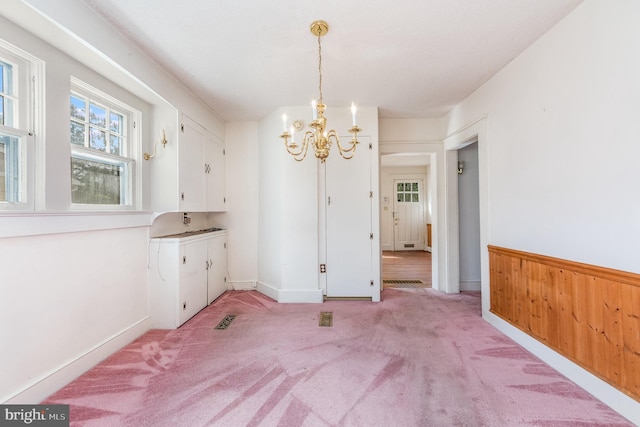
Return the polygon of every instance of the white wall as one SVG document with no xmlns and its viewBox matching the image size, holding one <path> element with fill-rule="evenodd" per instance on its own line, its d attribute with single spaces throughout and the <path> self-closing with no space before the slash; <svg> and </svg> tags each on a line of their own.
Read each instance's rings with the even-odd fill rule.
<svg viewBox="0 0 640 427">
<path fill-rule="evenodd" d="M 453 134 L 486 115 L 486 138 L 478 142 L 486 154 L 488 167 L 480 169 L 481 179 L 484 173 L 489 187 L 480 193 L 488 205 L 486 233 L 490 244 L 638 273 L 637 246 L 640 236 L 637 220 L 640 216 L 640 199 L 634 197 L 640 177 L 640 169 L 633 164 L 640 156 L 636 125 L 640 116 L 640 56 L 632 53 L 640 51 L 640 3 L 632 0 L 609 2 L 587 0 L 456 108 L 447 117 L 447 134 Z M 484 300 L 485 317 L 605 402 L 639 424 L 640 404 L 612 388 L 488 313 Z M 488 299 L 488 280 L 483 277 L 483 299 Z"/>
<path fill-rule="evenodd" d="M 222 225 L 230 231 L 227 238 L 228 266 L 228 284 L 234 289 L 241 289 L 252 288 L 256 285 L 258 266 L 258 228 L 260 213 L 259 201 L 258 122 L 227 123 L 225 140 L 226 144 L 227 194 L 227 212 L 223 214 L 209 214 L 213 219 L 212 223 Z"/>
<path fill-rule="evenodd" d="M 282 114 L 286 111 L 290 122 L 301 118 L 307 125 L 311 119 L 311 107 L 287 107 L 277 110 L 259 122 L 259 203 L 258 276 L 258 290 L 281 302 L 322 302 L 322 292 L 319 275 L 319 261 L 323 250 L 322 225 L 319 213 L 319 178 L 318 161 L 310 148 L 306 159 L 297 163 L 286 150 L 283 141 L 279 136 L 282 132 Z M 378 135 L 377 108 L 360 108 L 359 125 L 363 130 L 362 134 L 369 137 L 375 145 Z M 339 134 L 346 134 L 351 124 L 351 115 L 348 108 L 334 108 L 325 112 L 330 128 L 344 131 Z M 337 147 L 333 147 L 327 161 L 347 161 L 339 158 Z M 374 202 L 377 206 L 377 170 L 374 177 L 376 198 Z M 373 220 L 377 230 L 378 216 L 375 211 Z M 379 271 L 379 259 L 374 264 L 374 271 Z M 360 146 L 359 151 L 369 148 Z M 375 253 L 380 249 L 375 245 Z"/>
<path fill-rule="evenodd" d="M 80 0 L 68 0 L 62 8 L 57 2 L 5 0 L 0 15 L 0 37 L 45 60 L 46 131 L 36 135 L 36 142 L 46 163 L 37 165 L 43 185 L 39 204 L 47 211 L 0 213 L 0 297 L 3 307 L 0 313 L 0 340 L 7 344 L 0 353 L 0 402 L 21 403 L 38 402 L 150 328 L 147 281 L 147 246 L 152 215 L 146 211 L 151 204 L 148 163 L 140 162 L 136 167 L 143 178 L 141 212 L 70 212 L 68 109 L 70 78 L 73 74 L 104 91 L 109 91 L 144 112 L 145 123 L 141 151 L 151 151 L 159 125 L 173 125 L 173 132 L 177 132 L 177 111 L 184 111 L 220 135 L 224 135 L 224 123 L 194 96 L 102 21 Z M 54 22 L 29 5 L 34 5 L 56 18 Z M 177 135 L 169 132 L 166 138 L 174 142 Z"/>
<path fill-rule="evenodd" d="M 0 402 L 36 403 L 123 345 L 149 329 L 146 268 L 147 227 L 46 235 L 0 239 L 0 255 L 2 275 L 0 290 L 2 305 L 0 312 L 0 340 L 4 347 L 0 355 Z"/>
</svg>

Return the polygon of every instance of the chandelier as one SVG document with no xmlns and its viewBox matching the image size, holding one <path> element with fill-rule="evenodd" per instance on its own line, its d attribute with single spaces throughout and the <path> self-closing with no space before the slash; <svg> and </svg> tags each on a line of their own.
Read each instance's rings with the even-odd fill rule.
<svg viewBox="0 0 640 427">
<path fill-rule="evenodd" d="M 300 130 L 291 125 L 290 134 L 287 127 L 287 117 L 285 113 L 282 117 L 283 123 L 283 132 L 280 136 L 284 141 L 287 152 L 293 156 L 296 161 L 302 161 L 306 156 L 309 146 L 312 146 L 316 156 L 323 164 L 329 154 L 331 146 L 335 142 L 339 150 L 341 156 L 346 159 L 350 159 L 354 156 L 357 144 L 357 133 L 362 130 L 356 125 L 356 106 L 352 103 L 351 107 L 352 119 L 352 127 L 348 130 L 353 136 L 347 148 L 343 147 L 335 130 L 326 130 L 327 119 L 323 116 L 326 107 L 323 102 L 322 85 L 322 60 L 321 37 L 327 33 L 329 28 L 328 24 L 323 21 L 314 21 L 310 27 L 311 33 L 317 37 L 318 45 L 319 100 L 320 101 L 313 100 L 311 104 L 313 121 L 308 125 L 311 130 L 307 130 L 300 145 L 295 142 L 295 130 Z"/>
</svg>

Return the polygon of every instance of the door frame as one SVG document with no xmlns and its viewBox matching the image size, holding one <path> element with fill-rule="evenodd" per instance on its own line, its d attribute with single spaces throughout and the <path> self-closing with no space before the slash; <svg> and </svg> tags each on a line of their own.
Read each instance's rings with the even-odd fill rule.
<svg viewBox="0 0 640 427">
<path fill-rule="evenodd" d="M 458 149 L 477 141 L 478 149 L 480 224 L 480 247 L 482 310 L 483 314 L 489 311 L 490 304 L 489 295 L 489 263 L 488 248 L 490 229 L 489 225 L 488 188 L 488 149 L 486 129 L 486 116 L 447 136 L 444 140 L 445 174 L 445 219 L 446 223 L 445 236 L 447 243 L 445 256 L 447 260 L 445 273 L 446 277 L 444 290 L 449 293 L 456 293 L 460 291 L 459 274 L 459 251 L 458 236 L 459 232 L 458 181 Z"/>
<path fill-rule="evenodd" d="M 444 169 L 444 149 L 442 141 L 429 141 L 420 143 L 410 142 L 404 143 L 398 142 L 380 143 L 379 156 L 396 154 L 409 155 L 429 155 L 430 172 L 428 178 L 431 208 L 432 240 L 432 287 L 436 290 L 445 290 L 444 275 L 439 272 L 445 271 L 445 257 L 440 255 L 444 251 L 442 245 L 446 244 L 442 238 L 444 234 L 444 221 L 439 219 L 445 217 L 444 204 L 444 180 L 439 175 Z M 378 204 L 378 211 L 381 212 L 384 206 Z M 379 254 L 380 264 L 382 264 L 382 251 Z"/>
</svg>

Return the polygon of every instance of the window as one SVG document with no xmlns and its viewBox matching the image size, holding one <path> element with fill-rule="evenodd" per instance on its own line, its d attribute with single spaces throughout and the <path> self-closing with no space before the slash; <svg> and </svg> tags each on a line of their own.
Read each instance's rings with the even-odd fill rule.
<svg viewBox="0 0 640 427">
<path fill-rule="evenodd" d="M 70 99 L 71 184 L 71 200 L 74 207 L 88 206 L 94 208 L 99 205 L 101 209 L 118 207 L 131 208 L 134 204 L 134 175 L 137 132 L 134 131 L 140 114 L 132 108 L 110 96 L 74 79 Z"/>
<path fill-rule="evenodd" d="M 396 193 L 398 202 L 410 202 L 414 203 L 419 202 L 419 182 L 407 182 L 405 183 L 398 183 Z"/>
<path fill-rule="evenodd" d="M 35 101 L 37 97 L 35 83 L 40 74 L 41 61 L 5 42 L 0 39 L 0 210 L 33 208 L 34 204 L 33 190 L 34 186 L 34 137 L 33 137 Z"/>
</svg>

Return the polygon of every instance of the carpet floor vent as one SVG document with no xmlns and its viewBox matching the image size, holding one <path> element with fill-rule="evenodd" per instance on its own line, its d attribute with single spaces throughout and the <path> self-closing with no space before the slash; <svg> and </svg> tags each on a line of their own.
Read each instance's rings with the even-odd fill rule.
<svg viewBox="0 0 640 427">
<path fill-rule="evenodd" d="M 321 312 L 320 315 L 319 326 L 322 327 L 332 327 L 333 321 L 333 313 L 331 312 Z"/>
<path fill-rule="evenodd" d="M 223 330 L 228 328 L 233 320 L 236 318 L 236 315 L 226 315 L 222 321 L 214 328 Z"/>
<path fill-rule="evenodd" d="M 383 279 L 383 284 L 424 284 L 423 281 L 419 280 L 409 279 L 404 280 L 398 279 L 385 279 L 384 281 Z"/>
</svg>

